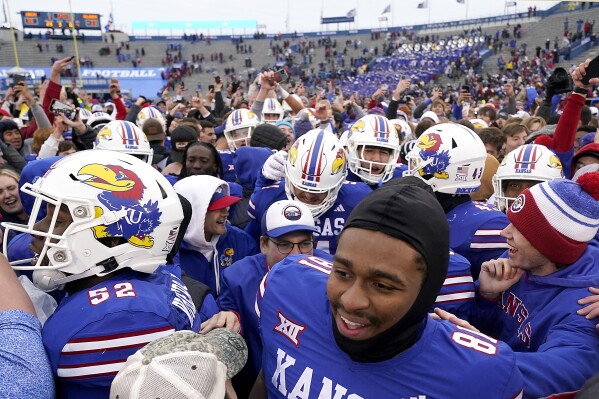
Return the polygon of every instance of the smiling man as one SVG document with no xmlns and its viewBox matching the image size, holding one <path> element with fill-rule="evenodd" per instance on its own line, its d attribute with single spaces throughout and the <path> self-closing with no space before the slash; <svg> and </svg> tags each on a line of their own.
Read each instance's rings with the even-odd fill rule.
<svg viewBox="0 0 599 399">
<path fill-rule="evenodd" d="M 385 116 L 373 115 L 366 115 L 354 123 L 350 129 L 347 142 L 348 152 L 348 160 L 350 172 L 347 179 L 351 181 L 364 182 L 374 189 L 378 187 L 379 183 L 384 183 L 392 178 L 398 161 L 400 145 L 399 135 L 394 127 Z"/>
<path fill-rule="evenodd" d="M 242 230 L 228 224 L 229 207 L 239 201 L 241 198 L 229 195 L 229 186 L 225 181 L 209 175 L 196 175 L 183 178 L 174 185 L 174 189 L 191 203 L 193 210 L 193 215 L 185 233 L 181 247 L 175 258 L 175 263 L 179 263 L 184 272 L 190 277 L 209 286 L 215 298 L 220 292 L 220 277 L 223 270 L 246 256 L 253 255 L 258 252 L 258 248 L 254 240 Z"/>
<path fill-rule="evenodd" d="M 588 243 L 596 236 L 599 225 L 599 172 L 583 174 L 577 182 L 561 179 L 541 183 L 525 190 L 510 206 L 507 215 L 511 223 L 501 233 L 509 245 L 508 259 L 491 260 L 482 264 L 473 314 L 469 321 L 484 332 L 504 341 L 516 352 L 517 365 L 524 377 L 525 397 L 534 398 L 578 390 L 588 378 L 599 372 L 599 337 L 594 329 L 598 318 L 587 319 L 576 312 L 582 307 L 577 302 L 588 295 L 588 287 L 596 287 L 599 282 L 599 248 Z"/>
<path fill-rule="evenodd" d="M 271 269 L 260 286 L 257 303 L 263 342 L 263 372 L 252 393 L 252 398 L 274 397 L 331 398 L 466 398 L 479 397 L 483 391 L 485 398 L 520 398 L 522 389 L 522 378 L 515 366 L 513 352 L 505 345 L 483 335 L 430 319 L 427 314 L 434 302 L 446 276 L 449 250 L 449 230 L 442 208 L 427 191 L 410 183 L 383 187 L 368 196 L 354 208 L 342 232 L 333 263 L 308 255 L 290 255 Z"/>
</svg>

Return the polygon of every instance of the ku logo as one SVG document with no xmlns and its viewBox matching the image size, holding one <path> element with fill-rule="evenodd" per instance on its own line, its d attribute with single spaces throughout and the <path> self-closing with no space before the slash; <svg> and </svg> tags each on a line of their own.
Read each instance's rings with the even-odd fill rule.
<svg viewBox="0 0 599 399">
<path fill-rule="evenodd" d="M 557 156 L 551 154 L 548 166 L 552 168 L 558 169 L 562 169 L 562 165 L 561 162 Z"/>
<path fill-rule="evenodd" d="M 297 140 L 291 148 L 290 147 L 288 158 L 292 166 L 294 166 L 296 162 L 298 153 L 299 139 L 298 142 Z"/>
<path fill-rule="evenodd" d="M 226 267 L 230 266 L 233 262 L 234 250 L 233 248 L 226 248 L 224 252 L 220 257 L 220 258 L 221 267 Z"/>
<path fill-rule="evenodd" d="M 353 132 L 362 132 L 365 128 L 365 126 L 364 121 L 360 120 L 359 120 L 352 125 L 350 129 Z"/>
<path fill-rule="evenodd" d="M 99 190 L 98 199 L 108 212 L 125 212 L 125 216 L 120 222 L 104 225 L 99 225 L 92 227 L 95 238 L 114 237 L 123 237 L 132 245 L 143 248 L 153 248 L 154 240 L 151 234 L 160 224 L 159 220 L 162 213 L 158 206 L 158 201 L 143 201 L 145 187 L 140 179 L 133 171 L 125 169 L 118 165 L 88 164 L 77 171 L 77 176 L 83 184 L 87 185 Z M 95 218 L 100 217 L 106 212 L 101 206 L 95 206 Z"/>
<path fill-rule="evenodd" d="M 436 133 L 422 134 L 416 146 L 421 149 L 419 153 L 423 166 L 419 171 L 421 176 L 428 175 L 432 175 L 439 179 L 448 179 L 449 175 L 446 170 L 450 160 L 449 150 L 441 150 L 441 146 L 443 143 L 441 136 Z"/>
<path fill-rule="evenodd" d="M 96 144 L 100 139 L 107 140 L 112 140 L 112 131 L 109 129 L 104 128 L 97 134 L 96 139 Z"/>
<path fill-rule="evenodd" d="M 284 336 L 288 339 L 297 347 L 299 347 L 299 342 L 298 335 L 306 329 L 306 326 L 301 325 L 296 323 L 289 319 L 279 311 L 278 315 L 280 323 L 274 327 L 274 331 L 279 333 Z"/>
<path fill-rule="evenodd" d="M 337 152 L 335 160 L 333 160 L 332 167 L 332 174 L 336 174 L 343 171 L 343 170 L 345 166 L 345 153 L 342 147 Z"/>
</svg>

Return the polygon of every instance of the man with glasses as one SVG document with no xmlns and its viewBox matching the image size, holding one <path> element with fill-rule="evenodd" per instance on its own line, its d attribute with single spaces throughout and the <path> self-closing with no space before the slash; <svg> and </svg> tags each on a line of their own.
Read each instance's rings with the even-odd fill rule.
<svg viewBox="0 0 599 399">
<path fill-rule="evenodd" d="M 245 367 L 232 381 L 239 398 L 247 397 L 261 368 L 262 346 L 255 306 L 256 295 L 259 289 L 260 282 L 270 268 L 290 255 L 299 254 L 316 255 L 331 260 L 330 254 L 314 249 L 313 233 L 317 231 L 310 209 L 300 201 L 282 200 L 272 203 L 262 218 L 262 235 L 260 239 L 260 254 L 247 257 L 226 268 L 221 276 L 221 290 L 218 300 L 218 305 L 223 311 L 202 326 L 202 333 L 218 327 L 241 328 L 241 333 L 247 343 L 249 351 L 248 361 Z"/>
</svg>

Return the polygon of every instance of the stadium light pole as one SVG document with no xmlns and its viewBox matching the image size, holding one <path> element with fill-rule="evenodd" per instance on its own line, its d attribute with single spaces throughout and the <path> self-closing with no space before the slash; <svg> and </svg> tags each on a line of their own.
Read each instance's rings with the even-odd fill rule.
<svg viewBox="0 0 599 399">
<path fill-rule="evenodd" d="M 12 21 L 12 17 L 10 11 L 9 0 L 6 0 L 6 6 L 8 15 L 10 31 L 11 35 L 12 42 L 15 59 L 15 66 L 19 69 L 20 65 L 17 47 L 15 38 L 14 33 L 14 29 Z"/>
<path fill-rule="evenodd" d="M 79 87 L 83 88 L 83 83 L 81 75 L 80 60 L 76 35 L 76 33 L 74 15 L 72 11 L 72 9 L 71 0 L 68 1 L 69 7 L 70 16 L 71 24 L 71 31 L 73 38 L 74 45 L 75 51 L 75 56 L 77 69 L 77 73 L 79 82 Z"/>
</svg>

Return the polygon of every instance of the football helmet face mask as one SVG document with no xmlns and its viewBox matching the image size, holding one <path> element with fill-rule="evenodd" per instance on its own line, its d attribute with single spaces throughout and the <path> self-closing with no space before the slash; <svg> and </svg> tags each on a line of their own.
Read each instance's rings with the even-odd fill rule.
<svg viewBox="0 0 599 399">
<path fill-rule="evenodd" d="M 260 123 L 256 114 L 246 109 L 239 109 L 232 112 L 227 118 L 224 134 L 231 151 L 235 151 L 239 148 L 245 146 L 249 146 L 251 135 L 255 127 Z"/>
<path fill-rule="evenodd" d="M 347 142 L 349 165 L 349 169 L 366 183 L 373 184 L 390 180 L 393 176 L 399 154 L 400 142 L 398 134 L 394 126 L 385 117 L 376 115 L 366 115 L 354 123 L 350 129 Z M 387 158 L 385 153 L 389 153 Z"/>
<path fill-rule="evenodd" d="M 39 255 L 29 264 L 25 265 L 21 262 L 10 262 L 16 270 L 34 270 L 34 282 L 44 290 L 59 288 L 66 283 L 94 275 L 102 276 L 126 267 L 145 273 L 153 273 L 157 267 L 166 262 L 166 258 L 175 243 L 183 216 L 183 210 L 178 196 L 171 184 L 155 169 L 135 157 L 113 151 L 99 150 L 89 150 L 75 153 L 56 162 L 43 177 L 32 184 L 26 182 L 20 190 L 36 199 L 27 224 L 4 223 L 6 229 L 33 235 L 32 246 Z M 49 214 L 38 222 L 36 220 L 42 207 L 49 210 Z M 59 215 L 70 215 L 71 223 L 59 220 Z M 2 248 L 7 251 L 7 233 Z"/>
<path fill-rule="evenodd" d="M 304 202 L 310 209 L 315 219 L 332 207 L 336 200 L 339 191 L 347 176 L 347 164 L 345 151 L 334 134 L 320 129 L 314 129 L 297 139 L 289 151 L 287 161 L 285 165 L 285 190 L 288 199 Z M 305 193 L 325 195 L 319 204 L 309 204 L 303 201 L 295 190 L 299 190 Z"/>
<path fill-rule="evenodd" d="M 159 121 L 162 126 L 164 132 L 166 132 L 166 121 L 161 110 L 154 106 L 150 106 L 141 109 L 137 116 L 136 124 L 139 128 L 143 128 L 143 125 L 147 119 L 155 119 Z"/>
<path fill-rule="evenodd" d="M 141 129 L 131 122 L 118 120 L 111 122 L 104 126 L 98 133 L 94 144 L 94 148 L 115 151 L 132 155 L 141 159 L 148 164 L 152 165 L 153 152 L 145 134 Z"/>
<path fill-rule="evenodd" d="M 285 111 L 279 102 L 274 98 L 267 98 L 264 103 L 261 118 L 261 122 L 265 123 L 274 124 L 278 122 L 283 120 Z"/>
<path fill-rule="evenodd" d="M 515 200 L 515 197 L 508 197 L 506 194 L 507 185 L 509 181 L 533 181 L 538 183 L 558 179 L 564 177 L 561 161 L 553 152 L 543 145 L 532 144 L 528 144 L 519 147 L 506 155 L 502 161 L 496 173 L 493 177 L 493 185 L 495 196 L 495 206 L 500 210 L 505 212 L 511 202 Z"/>
<path fill-rule="evenodd" d="M 404 175 L 413 175 L 420 178 L 432 187 L 435 192 L 451 194 L 468 194 L 477 190 L 480 186 L 480 182 L 484 169 L 487 155 L 485 146 L 477 134 L 466 127 L 458 124 L 444 123 L 433 126 L 425 131 L 418 139 L 415 147 L 407 154 L 408 168 Z"/>
<path fill-rule="evenodd" d="M 88 120 L 87 123 L 88 126 L 97 131 L 101 130 L 104 126 L 114 120 L 114 118 L 108 114 L 103 112 L 94 112 Z"/>
</svg>

